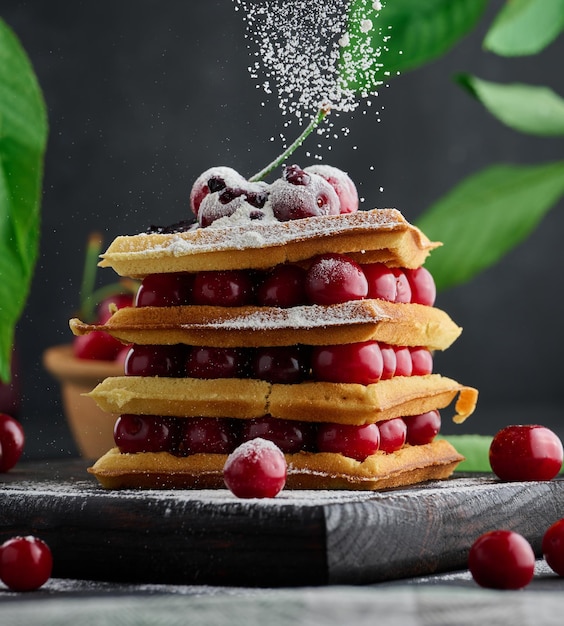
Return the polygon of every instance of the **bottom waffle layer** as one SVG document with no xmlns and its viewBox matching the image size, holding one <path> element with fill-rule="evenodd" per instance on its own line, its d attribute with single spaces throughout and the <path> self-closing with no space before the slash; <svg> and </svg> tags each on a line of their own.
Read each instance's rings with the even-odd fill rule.
<svg viewBox="0 0 564 626">
<path fill-rule="evenodd" d="M 432 443 L 418 446 L 407 446 L 396 452 L 389 454 L 379 452 L 360 462 L 340 454 L 303 452 L 287 455 L 288 473 L 286 488 L 295 489 L 340 489 L 377 490 L 401 487 L 430 480 L 447 478 L 464 458 L 446 440 L 437 440 Z M 94 475 L 103 487 L 111 489 L 130 488 L 144 488 L 157 489 L 224 488 L 223 467 L 228 455 L 212 454 L 196 454 L 185 457 L 177 457 L 165 452 L 151 453 L 121 454 L 117 448 L 113 448 L 98 460 L 88 471 Z"/>
</svg>

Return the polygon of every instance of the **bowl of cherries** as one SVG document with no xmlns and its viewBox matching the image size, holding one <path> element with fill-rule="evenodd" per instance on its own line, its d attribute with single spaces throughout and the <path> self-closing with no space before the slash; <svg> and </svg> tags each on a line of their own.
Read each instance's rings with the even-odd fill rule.
<svg viewBox="0 0 564 626">
<path fill-rule="evenodd" d="M 43 366 L 60 383 L 63 408 L 68 425 L 79 452 L 84 458 L 96 459 L 114 446 L 113 432 L 116 416 L 103 412 L 86 394 L 107 377 L 123 375 L 125 358 L 129 348 L 105 332 L 96 331 L 87 335 L 73 338 L 71 343 L 49 347 L 43 354 Z M 95 290 L 93 286 L 98 256 L 102 245 L 99 237 L 93 235 L 88 244 L 80 301 L 80 314 L 93 322 L 103 324 L 115 309 L 133 305 L 137 283 L 118 283 L 105 286 Z"/>
</svg>

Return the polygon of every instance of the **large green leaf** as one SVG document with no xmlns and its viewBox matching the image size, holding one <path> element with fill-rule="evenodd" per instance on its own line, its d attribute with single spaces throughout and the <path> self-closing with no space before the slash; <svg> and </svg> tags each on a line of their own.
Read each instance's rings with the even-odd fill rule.
<svg viewBox="0 0 564 626">
<path fill-rule="evenodd" d="M 549 88 L 541 86 L 533 86 L 521 84 L 500 84 L 482 80 L 468 75 L 459 75 L 456 80 L 462 85 L 474 96 L 499 120 L 510 127 L 522 132 L 542 136 L 549 136 L 564 135 L 564 100 Z"/>
<path fill-rule="evenodd" d="M 475 275 L 496 263 L 500 258 L 528 236 L 544 216 L 564 194 L 564 161 L 534 166 L 506 165 L 495 165 L 466 179 L 424 213 L 416 223 L 431 239 L 443 242 L 443 246 L 433 252 L 425 265 L 435 278 L 438 291 L 466 282 Z"/>
<path fill-rule="evenodd" d="M 340 71 L 346 86 L 360 93 L 373 91 L 378 85 L 376 81 L 395 76 L 399 72 L 411 70 L 439 57 L 450 49 L 475 26 L 489 0 L 387 0 L 379 13 L 375 11 L 373 0 L 352 0 L 349 10 L 348 30 L 350 45 L 341 49 Z M 365 52 L 369 48 L 380 53 L 374 60 L 383 70 L 374 73 Z M 372 19 L 374 27 L 366 33 L 363 28 L 366 19 Z M 370 46 L 366 45 L 367 38 L 371 39 Z M 383 36 L 386 40 L 382 47 Z"/>
<path fill-rule="evenodd" d="M 559 35 L 564 28 L 564 0 L 512 0 L 507 2 L 498 14 L 484 40 L 484 48 L 503 56 L 520 56 L 536 54 L 541 51 Z"/>
<path fill-rule="evenodd" d="M 20 316 L 27 297 L 39 246 L 40 199 L 43 170 L 43 162 L 47 139 L 47 120 L 45 107 L 41 92 L 31 65 L 17 38 L 6 24 L 0 18 L 0 378 L 8 381 L 10 373 L 10 359 L 15 326 Z"/>
</svg>

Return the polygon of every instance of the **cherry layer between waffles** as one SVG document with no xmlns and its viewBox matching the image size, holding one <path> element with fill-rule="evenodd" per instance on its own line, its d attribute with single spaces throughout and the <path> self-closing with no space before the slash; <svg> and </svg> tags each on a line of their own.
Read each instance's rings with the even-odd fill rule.
<svg viewBox="0 0 564 626">
<path fill-rule="evenodd" d="M 213 167 L 197 177 L 189 197 L 195 220 L 184 220 L 170 226 L 151 226 L 146 233 L 115 238 L 99 264 L 140 282 L 134 306 L 118 309 L 102 324 L 87 324 L 73 318 L 69 325 L 76 336 L 102 330 L 130 347 L 123 376 L 107 378 L 89 394 L 103 410 L 116 415 L 115 446 L 89 469 L 106 488 L 223 488 L 223 469 L 228 456 L 242 443 L 259 438 L 275 443 L 285 455 L 288 467 L 286 488 L 384 489 L 449 477 L 463 457 L 446 440 L 439 438 L 442 411 L 450 410 L 456 423 L 464 420 L 474 411 L 478 391 L 433 371 L 434 351 L 448 349 L 462 331 L 435 303 L 436 291 L 433 278 L 423 265 L 428 254 L 440 244 L 431 241 L 395 209 L 359 210 L 358 193 L 349 175 L 326 164 L 304 168 L 290 164 L 273 183 L 249 181 L 230 167 Z"/>
</svg>

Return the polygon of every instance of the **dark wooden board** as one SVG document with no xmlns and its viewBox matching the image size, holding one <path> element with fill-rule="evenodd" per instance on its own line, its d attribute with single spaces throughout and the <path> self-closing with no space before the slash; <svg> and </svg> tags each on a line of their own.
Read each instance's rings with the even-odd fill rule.
<svg viewBox="0 0 564 626">
<path fill-rule="evenodd" d="M 564 480 L 538 483 L 501 483 L 489 475 L 461 475 L 450 480 L 381 493 L 341 491 L 284 491 L 273 500 L 239 500 L 227 491 L 105 491 L 85 472 L 86 462 L 74 460 L 22 464 L 3 477 L 0 486 L 0 537 L 2 541 L 16 534 L 35 534 L 48 542 L 54 554 L 55 577 L 131 582 L 252 586 L 277 586 L 369 583 L 465 568 L 468 548 L 478 535 L 495 528 L 511 528 L 526 535 L 539 555 L 541 538 L 548 525 L 564 516 Z"/>
</svg>

